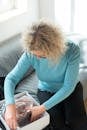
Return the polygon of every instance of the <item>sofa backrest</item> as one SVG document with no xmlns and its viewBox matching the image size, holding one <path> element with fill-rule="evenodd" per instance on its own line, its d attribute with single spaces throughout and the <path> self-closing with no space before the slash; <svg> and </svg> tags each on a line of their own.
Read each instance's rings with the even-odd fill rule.
<svg viewBox="0 0 87 130">
<path fill-rule="evenodd" d="M 23 52 L 22 47 L 19 41 L 18 36 L 16 39 L 14 38 L 11 40 L 9 40 L 5 42 L 0 45 L 0 76 L 6 76 L 12 69 L 16 64 L 18 60 Z"/>
<path fill-rule="evenodd" d="M 22 43 L 20 41 L 20 35 L 19 35 L 15 37 L 9 40 L 8 40 L 0 45 L 0 77 L 6 77 L 7 74 L 13 69 L 16 64 L 17 64 L 18 60 L 23 53 L 24 52 L 22 48 Z M 30 67 L 28 72 L 26 73 L 24 77 L 25 77 L 31 73 L 34 69 L 31 67 Z"/>
</svg>

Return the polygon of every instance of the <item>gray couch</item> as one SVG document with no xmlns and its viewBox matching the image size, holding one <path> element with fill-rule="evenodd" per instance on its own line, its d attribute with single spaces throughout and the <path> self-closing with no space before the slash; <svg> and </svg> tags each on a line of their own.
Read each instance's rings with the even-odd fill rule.
<svg viewBox="0 0 87 130">
<path fill-rule="evenodd" d="M 23 51 L 20 40 L 20 35 L 17 36 L 0 44 L 0 77 L 6 76 L 12 69 L 16 64 L 18 60 L 23 52 Z M 73 41 L 77 44 L 79 44 L 81 51 L 81 57 L 80 64 L 79 75 L 80 81 L 81 81 L 83 85 L 84 99 L 84 101 L 87 97 L 87 63 L 86 59 L 87 55 L 86 49 L 87 51 L 87 39 L 85 39 L 82 37 L 78 35 L 69 35 L 67 38 Z M 24 92 L 22 91 L 27 91 L 38 101 L 36 94 L 37 93 L 37 89 L 38 79 L 36 75 L 35 70 L 31 67 L 30 66 L 28 73 L 27 73 L 16 87 L 15 93 Z"/>
<path fill-rule="evenodd" d="M 20 36 L 21 35 L 17 36 L 0 44 L 0 78 L 2 77 L 6 77 L 6 75 L 13 69 L 16 64 L 18 60 L 22 54 L 24 52 L 20 43 L 21 43 L 20 40 Z M 31 67 L 33 66 L 31 66 L 28 71 L 24 76 L 16 87 L 15 92 L 16 95 L 17 93 L 27 91 L 38 101 L 36 94 L 37 93 L 37 89 L 38 79 L 35 73 L 35 70 Z M 0 87 L 4 87 L 2 86 L 0 86 Z"/>
</svg>

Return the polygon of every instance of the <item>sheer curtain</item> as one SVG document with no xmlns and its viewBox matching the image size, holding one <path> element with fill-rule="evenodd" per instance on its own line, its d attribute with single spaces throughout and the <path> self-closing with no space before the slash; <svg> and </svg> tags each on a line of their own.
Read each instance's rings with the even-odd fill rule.
<svg viewBox="0 0 87 130">
<path fill-rule="evenodd" d="M 87 28 L 86 30 L 87 26 L 87 0 L 75 0 L 75 11 L 74 24 L 74 32 L 79 33 L 86 36 L 87 38 Z"/>
<path fill-rule="evenodd" d="M 61 26 L 65 32 L 69 33 L 70 32 L 71 20 L 71 0 L 55 0 L 55 22 L 61 25 Z"/>
<path fill-rule="evenodd" d="M 66 33 L 74 33 L 83 35 L 87 36 L 87 28 L 86 30 L 87 26 L 86 28 L 87 24 L 87 13 L 86 15 L 87 9 L 87 0 L 55 0 L 55 18 L 56 22 L 60 24 Z"/>
</svg>

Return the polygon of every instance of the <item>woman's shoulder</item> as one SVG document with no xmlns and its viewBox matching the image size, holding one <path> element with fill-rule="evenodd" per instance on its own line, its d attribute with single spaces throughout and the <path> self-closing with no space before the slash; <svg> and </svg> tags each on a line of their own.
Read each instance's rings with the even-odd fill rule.
<svg viewBox="0 0 87 130">
<path fill-rule="evenodd" d="M 29 63 L 33 64 L 33 63 L 35 59 L 33 55 L 31 53 L 24 51 L 19 60 L 19 62 L 21 62 L 25 63 L 25 64 L 29 62 Z"/>
<path fill-rule="evenodd" d="M 66 46 L 67 44 L 67 51 L 68 53 L 72 53 L 72 54 L 76 52 L 79 53 L 80 51 L 79 45 L 78 44 L 73 42 L 74 41 L 67 41 Z"/>
<path fill-rule="evenodd" d="M 68 61 L 78 60 L 77 59 L 79 60 L 80 58 L 80 50 L 79 45 L 71 41 L 68 41 L 67 44 L 67 48 L 68 48 L 66 52 L 66 56 Z"/>
<path fill-rule="evenodd" d="M 27 59 L 31 59 L 35 58 L 34 55 L 33 56 L 30 52 L 26 52 L 26 51 L 22 54 L 22 58 L 23 57 Z"/>
</svg>

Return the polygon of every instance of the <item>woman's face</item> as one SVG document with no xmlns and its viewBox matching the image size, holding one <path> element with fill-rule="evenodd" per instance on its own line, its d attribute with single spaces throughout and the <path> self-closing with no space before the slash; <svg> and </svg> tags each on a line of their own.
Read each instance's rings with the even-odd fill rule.
<svg viewBox="0 0 87 130">
<path fill-rule="evenodd" d="M 46 58 L 46 54 L 44 52 L 40 51 L 31 51 L 31 54 L 35 55 L 37 58 Z"/>
</svg>

